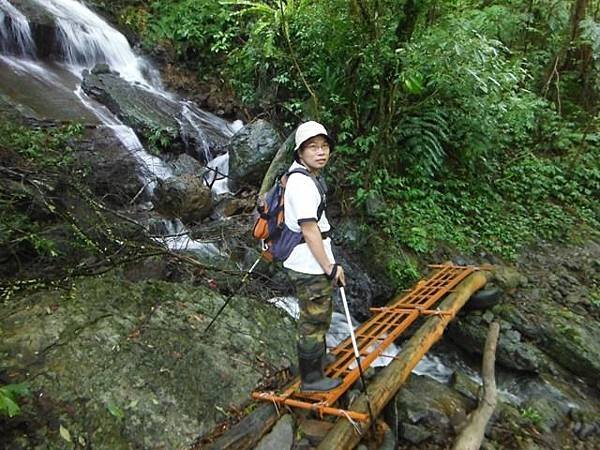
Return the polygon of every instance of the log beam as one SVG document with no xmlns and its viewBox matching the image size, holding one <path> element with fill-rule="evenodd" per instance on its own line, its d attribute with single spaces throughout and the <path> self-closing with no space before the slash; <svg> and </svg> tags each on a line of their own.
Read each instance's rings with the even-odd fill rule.
<svg viewBox="0 0 600 450">
<path fill-rule="evenodd" d="M 286 410 L 279 410 L 272 404 L 264 404 L 243 419 L 242 421 L 235 425 L 216 440 L 209 445 L 201 447 L 210 450 L 245 450 L 254 448 L 263 435 L 268 432 L 279 418 L 281 414 L 285 414 Z"/>
<path fill-rule="evenodd" d="M 464 305 L 474 292 L 482 288 L 491 277 L 491 272 L 479 271 L 472 274 L 457 286 L 439 305 L 439 310 L 451 313 L 449 314 L 430 316 L 414 335 L 406 342 L 394 361 L 384 368 L 367 387 L 368 399 L 375 418 L 379 415 L 387 403 L 392 400 L 400 388 L 408 378 L 413 369 L 432 346 L 442 335 L 444 330 L 452 318 Z M 370 421 L 352 424 L 347 419 L 338 421 L 320 444 L 317 450 L 329 450 L 352 449 L 359 443 L 362 437 L 371 425 Z M 353 411 L 368 412 L 367 399 L 363 393 L 350 407 Z M 355 426 L 360 430 L 360 434 L 355 430 Z"/>
</svg>

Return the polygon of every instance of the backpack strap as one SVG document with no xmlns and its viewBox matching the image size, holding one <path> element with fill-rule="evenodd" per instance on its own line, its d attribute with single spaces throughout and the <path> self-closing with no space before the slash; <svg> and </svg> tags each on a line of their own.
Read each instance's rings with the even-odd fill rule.
<svg viewBox="0 0 600 450">
<path fill-rule="evenodd" d="M 326 189 L 318 178 L 310 174 L 308 170 L 304 168 L 296 168 L 287 172 L 286 175 L 288 177 L 295 173 L 300 173 L 312 179 L 319 192 L 321 200 L 317 210 L 317 221 L 320 220 L 326 208 Z"/>
</svg>

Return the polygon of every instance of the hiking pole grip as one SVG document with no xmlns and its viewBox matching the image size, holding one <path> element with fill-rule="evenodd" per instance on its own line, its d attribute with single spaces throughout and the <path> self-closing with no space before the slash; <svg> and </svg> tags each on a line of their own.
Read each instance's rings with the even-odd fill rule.
<svg viewBox="0 0 600 450">
<path fill-rule="evenodd" d="M 261 257 L 260 255 L 248 271 L 244 275 L 238 288 L 229 296 L 208 325 L 205 329 L 203 333 L 206 333 L 217 319 L 222 312 L 228 304 L 232 299 L 234 295 L 238 293 L 248 278 L 260 261 Z"/>
</svg>

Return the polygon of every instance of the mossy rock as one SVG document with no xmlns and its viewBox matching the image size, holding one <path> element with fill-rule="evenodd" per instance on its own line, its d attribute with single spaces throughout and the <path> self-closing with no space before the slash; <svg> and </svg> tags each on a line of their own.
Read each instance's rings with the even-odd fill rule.
<svg viewBox="0 0 600 450">
<path fill-rule="evenodd" d="M 259 382 L 275 370 L 288 366 L 294 354 L 294 324 L 282 311 L 251 298 L 235 297 L 207 334 L 202 332 L 224 301 L 220 295 L 206 288 L 184 283 L 175 284 L 159 281 L 129 282 L 115 275 L 79 280 L 70 291 L 43 291 L 11 303 L 0 322 L 1 344 L 0 376 L 8 382 L 27 382 L 34 393 L 32 398 L 23 402 L 23 414 L 18 422 L 10 422 L 0 442 L 8 448 L 30 448 L 42 442 L 59 449 L 66 443 L 60 427 L 67 429 L 73 442 L 80 440 L 95 449 L 146 448 L 186 448 L 225 418 L 231 408 L 242 409 Z"/>
</svg>

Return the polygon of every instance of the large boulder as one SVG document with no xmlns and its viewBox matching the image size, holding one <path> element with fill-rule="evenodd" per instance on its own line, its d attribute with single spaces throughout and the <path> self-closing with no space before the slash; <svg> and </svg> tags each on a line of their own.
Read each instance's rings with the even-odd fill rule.
<svg viewBox="0 0 600 450">
<path fill-rule="evenodd" d="M 84 71 L 82 89 L 89 95 L 104 105 L 127 125 L 134 129 L 149 151 L 157 154 L 164 152 L 176 154 L 186 152 L 204 162 L 223 149 L 231 136 L 233 131 L 227 122 L 198 108 L 190 102 L 183 102 L 154 90 L 126 81 L 104 64 L 99 64 L 91 71 Z"/>
<path fill-rule="evenodd" d="M 21 415 L 6 421 L 0 418 L 0 447 L 13 449 L 48 448 L 92 448 L 102 450 L 141 448 L 189 449 L 197 438 L 206 434 L 232 411 L 241 411 L 260 380 L 279 368 L 287 367 L 294 354 L 294 325 L 284 312 L 251 298 L 235 298 L 223 311 L 208 333 L 203 330 L 226 300 L 206 287 L 190 284 L 158 281 L 130 282 L 115 274 L 98 278 L 79 279 L 69 291 L 52 289 L 12 300 L 0 320 L 2 335 L 0 342 L 0 379 L 4 382 L 27 382 L 33 395 L 19 400 L 23 411 Z"/>
<path fill-rule="evenodd" d="M 205 168 L 198 160 L 187 154 L 180 154 L 173 159 L 167 162 L 172 167 L 174 176 L 189 175 L 198 176 L 202 176 L 206 170 Z"/>
<path fill-rule="evenodd" d="M 229 145 L 229 184 L 231 189 L 235 191 L 245 185 L 259 186 L 273 158 L 281 144 L 279 136 L 271 124 L 261 119 L 260 119 L 242 128 L 233 136 Z"/>
<path fill-rule="evenodd" d="M 418 446 L 433 442 L 440 444 L 449 442 L 454 433 L 455 427 L 463 422 L 473 403 L 447 386 L 432 379 L 422 376 L 412 376 L 407 384 L 399 392 L 394 399 L 398 412 L 399 436 L 405 441 Z"/>
<path fill-rule="evenodd" d="M 185 223 L 196 223 L 207 217 L 210 213 L 212 209 L 212 197 L 211 192 L 205 185 L 200 177 L 189 175 L 177 176 L 158 181 L 154 194 L 155 196 L 154 204 L 157 211 L 167 217 L 174 218 L 179 218 Z"/>
<path fill-rule="evenodd" d="M 279 147 L 268 168 L 260 186 L 259 193 L 262 194 L 266 192 L 274 183 L 277 177 L 286 171 L 293 162 L 294 138 L 294 133 L 291 133 L 283 144 Z"/>
<path fill-rule="evenodd" d="M 112 113 L 116 115 L 127 125 L 133 128 L 150 151 L 157 153 L 164 151 L 175 153 L 183 153 L 184 145 L 179 132 L 179 124 L 177 120 L 181 112 L 181 107 L 178 102 L 138 85 L 134 85 L 120 77 L 118 73 L 112 71 L 106 66 L 98 66 L 92 71 L 84 71 L 84 77 L 82 83 L 82 88 L 87 94 L 106 106 Z"/>
</svg>

